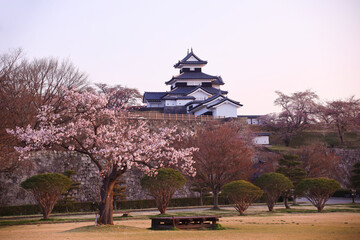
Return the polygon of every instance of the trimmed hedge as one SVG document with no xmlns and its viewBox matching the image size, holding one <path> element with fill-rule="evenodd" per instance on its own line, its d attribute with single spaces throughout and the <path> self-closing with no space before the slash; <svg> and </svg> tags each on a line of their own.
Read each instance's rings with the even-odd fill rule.
<svg viewBox="0 0 360 240">
<path fill-rule="evenodd" d="M 18 206 L 6 206 L 0 207 L 0 216 L 26 215 L 37 214 L 41 213 L 40 209 L 38 205 L 20 205 Z M 137 209 L 156 208 L 155 202 L 152 198 L 148 200 L 142 200 L 120 201 L 116 201 L 117 209 Z M 69 212 L 91 212 L 96 211 L 97 207 L 97 203 L 89 202 L 77 202 L 75 203 L 71 203 L 67 205 Z M 200 204 L 200 198 L 176 198 L 172 199 L 169 206 L 172 207 L 199 206 Z M 52 212 L 55 213 L 66 213 L 66 205 L 62 204 L 56 204 Z M 351 192 L 343 189 L 338 191 L 334 193 L 333 197 L 343 197 Z M 219 205 L 227 205 L 232 203 L 226 198 L 219 196 Z M 213 197 L 207 197 L 203 199 L 204 205 L 213 205 Z M 264 202 L 263 197 L 255 202 Z M 278 201 L 282 201 L 281 197 Z"/>
<path fill-rule="evenodd" d="M 341 189 L 337 191 L 331 196 L 334 197 L 350 197 L 352 192 L 350 191 L 352 190 L 346 189 Z"/>
<path fill-rule="evenodd" d="M 20 205 L 18 206 L 6 206 L 0 207 L 0 216 L 26 215 L 37 214 L 41 213 L 40 209 L 38 205 Z M 120 201 L 116 201 L 117 209 L 137 209 L 156 208 L 155 202 L 152 198 L 148 200 L 142 200 Z M 96 211 L 98 207 L 97 203 L 91 202 L 78 202 L 67 204 L 68 212 L 91 212 Z M 172 207 L 195 206 L 200 206 L 200 198 L 176 198 L 172 199 L 169 206 Z M 66 205 L 62 204 L 56 204 L 53 209 L 52 213 L 66 213 Z M 229 200 L 223 197 L 219 197 L 219 204 L 224 205 L 230 204 Z M 213 197 L 203 198 L 204 205 L 212 205 Z"/>
</svg>

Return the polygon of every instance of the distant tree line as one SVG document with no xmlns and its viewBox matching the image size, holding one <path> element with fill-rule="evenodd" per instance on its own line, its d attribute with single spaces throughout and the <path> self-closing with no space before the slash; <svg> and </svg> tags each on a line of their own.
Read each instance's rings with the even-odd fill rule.
<svg viewBox="0 0 360 240">
<path fill-rule="evenodd" d="M 281 112 L 265 115 L 260 121 L 264 127 L 278 135 L 282 140 L 286 146 L 289 146 L 293 137 L 310 128 L 315 125 L 328 129 L 333 129 L 337 132 L 341 146 L 344 146 L 346 140 L 344 136 L 345 132 L 352 130 L 359 131 L 360 125 L 360 99 L 356 98 L 353 96 L 343 100 L 334 100 L 323 102 L 319 101 L 319 98 L 314 91 L 307 90 L 302 92 L 296 92 L 289 95 L 283 93 L 279 91 L 276 92 L 278 96 L 274 102 L 274 104 L 281 107 Z"/>
</svg>

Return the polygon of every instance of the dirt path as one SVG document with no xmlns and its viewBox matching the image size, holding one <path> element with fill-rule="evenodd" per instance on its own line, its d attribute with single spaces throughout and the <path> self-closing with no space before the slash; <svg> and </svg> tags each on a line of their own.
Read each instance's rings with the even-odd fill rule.
<svg viewBox="0 0 360 240">
<path fill-rule="evenodd" d="M 360 239 L 360 214 L 356 213 L 325 213 L 319 214 L 316 213 L 312 214 L 287 214 L 262 217 L 261 216 L 229 217 L 222 218 L 220 222 L 227 229 L 222 231 L 204 230 L 168 231 L 153 231 L 148 229 L 150 226 L 150 220 L 132 220 L 115 222 L 117 226 L 94 228 L 92 222 L 53 224 L 31 225 L 4 227 L 0 228 L 0 239 L 34 240 L 57 239 L 81 240 L 86 239 L 135 239 L 204 239 L 208 240 L 215 239 L 290 239 L 315 239 L 319 240 L 340 239 Z"/>
</svg>

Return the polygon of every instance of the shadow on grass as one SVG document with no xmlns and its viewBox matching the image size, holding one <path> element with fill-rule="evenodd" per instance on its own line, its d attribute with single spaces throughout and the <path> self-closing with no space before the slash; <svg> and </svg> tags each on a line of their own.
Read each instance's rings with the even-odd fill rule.
<svg viewBox="0 0 360 240">
<path fill-rule="evenodd" d="M 92 225 L 88 225 L 90 226 L 86 226 L 80 227 L 65 231 L 63 232 L 123 232 L 127 230 L 140 230 L 140 228 L 127 226 L 119 225 L 98 225 L 96 226 Z"/>
</svg>

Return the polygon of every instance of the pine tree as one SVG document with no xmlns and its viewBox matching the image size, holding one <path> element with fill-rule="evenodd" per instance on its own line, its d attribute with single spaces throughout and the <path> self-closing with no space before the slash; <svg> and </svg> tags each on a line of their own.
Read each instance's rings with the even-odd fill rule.
<svg viewBox="0 0 360 240">
<path fill-rule="evenodd" d="M 352 199 L 354 204 L 355 200 L 356 192 L 360 192 L 360 162 L 358 162 L 353 165 L 352 175 L 350 179 L 352 187 L 354 190 L 353 194 L 352 192 Z"/>
<path fill-rule="evenodd" d="M 70 210 L 68 209 L 71 204 L 76 202 L 76 198 L 73 196 L 73 192 L 74 190 L 78 190 L 80 187 L 81 182 L 75 182 L 71 177 L 75 175 L 76 173 L 76 171 L 72 170 L 66 170 L 63 174 L 72 180 L 72 183 L 67 191 L 62 194 L 62 199 L 58 202 L 65 205 L 66 211 L 67 212 Z"/>
<path fill-rule="evenodd" d="M 282 158 L 282 159 L 279 160 L 279 165 L 276 171 L 278 173 L 280 173 L 284 175 L 290 179 L 294 186 L 295 187 L 302 180 L 306 177 L 306 173 L 303 169 L 299 167 L 302 163 L 298 160 L 300 156 L 294 155 L 284 154 Z M 285 192 L 283 197 L 285 206 L 288 210 L 290 208 L 288 204 L 288 199 L 291 195 L 291 190 L 289 190 Z M 296 202 L 296 195 L 294 192 L 293 197 L 293 203 L 295 206 Z"/>
<path fill-rule="evenodd" d="M 211 196 L 210 192 L 211 190 L 205 183 L 197 182 L 196 183 L 196 179 L 191 185 L 191 191 L 199 193 L 200 197 L 200 206 L 203 206 L 203 201 L 205 197 L 207 197 Z"/>
</svg>

